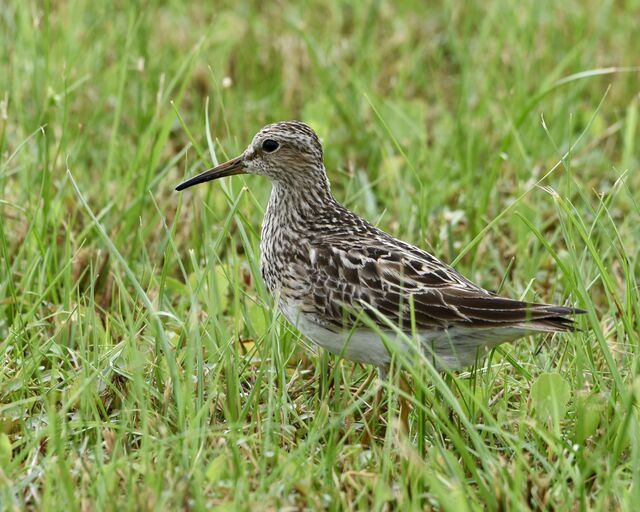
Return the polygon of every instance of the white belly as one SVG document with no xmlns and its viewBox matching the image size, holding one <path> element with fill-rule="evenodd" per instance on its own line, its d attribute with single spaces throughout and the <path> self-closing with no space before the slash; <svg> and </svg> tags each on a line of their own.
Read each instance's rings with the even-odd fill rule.
<svg viewBox="0 0 640 512">
<path fill-rule="evenodd" d="M 385 333 L 385 341 L 374 331 L 364 327 L 347 330 L 330 330 L 314 320 L 312 316 L 301 314 L 295 305 L 281 302 L 280 309 L 289 322 L 314 343 L 334 354 L 340 355 L 345 358 L 352 361 L 379 366 L 388 365 L 392 358 L 388 349 L 406 351 L 411 349 L 408 343 L 391 332 Z M 418 333 L 422 352 L 429 358 L 436 368 L 454 370 L 472 365 L 489 350 L 504 342 L 512 341 L 529 333 L 526 329 L 511 328 L 475 329 L 456 328 L 445 330 L 423 331 Z"/>
</svg>

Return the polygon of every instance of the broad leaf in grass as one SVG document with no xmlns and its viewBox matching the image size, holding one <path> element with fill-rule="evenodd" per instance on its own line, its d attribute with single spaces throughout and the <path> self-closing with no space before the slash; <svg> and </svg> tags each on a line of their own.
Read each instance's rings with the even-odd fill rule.
<svg viewBox="0 0 640 512">
<path fill-rule="evenodd" d="M 533 407 L 536 414 L 539 418 L 544 420 L 549 419 L 556 423 L 563 419 L 567 411 L 567 404 L 571 397 L 571 387 L 559 373 L 543 373 L 537 379 L 532 386 L 530 395 Z"/>
</svg>

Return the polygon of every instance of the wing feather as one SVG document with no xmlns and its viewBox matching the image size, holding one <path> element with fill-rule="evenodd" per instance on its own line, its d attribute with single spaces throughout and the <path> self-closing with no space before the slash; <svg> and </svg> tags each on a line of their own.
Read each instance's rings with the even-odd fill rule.
<svg viewBox="0 0 640 512">
<path fill-rule="evenodd" d="M 414 247 L 388 247 L 381 243 L 380 247 L 362 247 L 346 250 L 336 245 L 309 247 L 309 259 L 304 263 L 310 267 L 309 293 L 302 297 L 309 309 L 323 312 L 328 321 L 338 326 L 354 322 L 362 312 L 381 327 L 387 325 L 381 315 L 398 325 L 410 326 L 412 315 L 418 329 L 445 329 L 456 326 L 475 328 L 509 327 L 526 325 L 532 329 L 547 330 L 571 330 L 573 321 L 564 316 L 580 312 L 572 308 L 529 303 L 500 297 L 473 284 L 454 270 L 429 254 Z"/>
</svg>

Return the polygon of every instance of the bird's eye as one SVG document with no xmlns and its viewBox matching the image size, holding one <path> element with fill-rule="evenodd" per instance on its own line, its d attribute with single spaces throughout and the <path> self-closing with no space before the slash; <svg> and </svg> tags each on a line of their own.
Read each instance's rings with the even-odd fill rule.
<svg viewBox="0 0 640 512">
<path fill-rule="evenodd" d="M 276 141 L 272 139 L 266 139 L 262 144 L 262 146 L 263 150 L 269 153 L 274 152 L 279 147 L 279 143 Z"/>
</svg>

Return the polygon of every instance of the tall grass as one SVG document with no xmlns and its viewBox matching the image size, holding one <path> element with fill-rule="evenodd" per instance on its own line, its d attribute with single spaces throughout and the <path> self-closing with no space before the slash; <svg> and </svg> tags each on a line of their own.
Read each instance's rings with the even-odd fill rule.
<svg viewBox="0 0 640 512">
<path fill-rule="evenodd" d="M 640 186 L 638 136 L 637 2 L 442 2 L 281 3 L 148 1 L 143 3 L 5 1 L 0 24 L 0 510 L 245 509 L 621 509 L 632 510 L 640 503 L 639 354 Z M 239 153 L 265 122 L 293 118 L 305 120 L 320 133 L 335 197 L 382 228 L 433 252 L 485 287 L 524 299 L 572 304 L 587 309 L 576 334 L 532 338 L 498 349 L 476 367 L 457 374 L 438 375 L 424 358 L 398 359 L 389 382 L 378 383 L 373 368 L 345 362 L 313 348 L 276 313 L 259 273 L 259 228 L 270 186 L 259 178 L 238 177 L 178 195 L 172 189 L 182 178 Z M 366 416 L 379 386 L 386 392 L 379 417 Z M 399 426 L 401 396 L 412 404 L 406 432 Z M 412 389 L 408 394 L 399 383 L 403 372 Z"/>
</svg>

